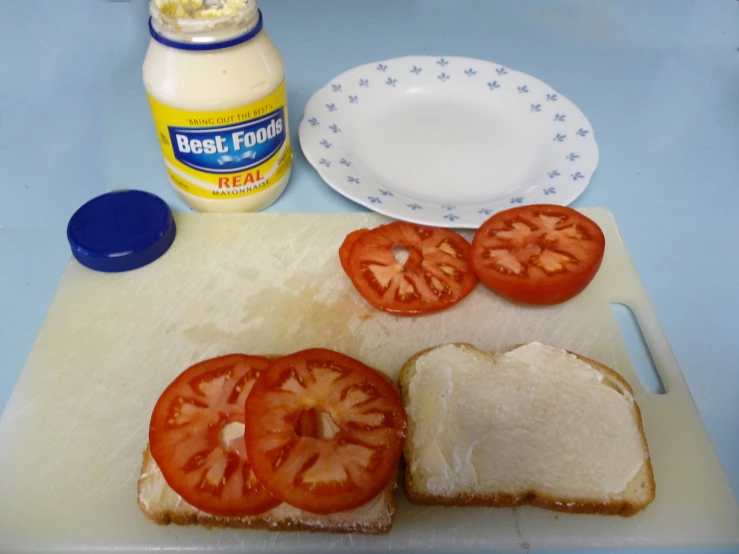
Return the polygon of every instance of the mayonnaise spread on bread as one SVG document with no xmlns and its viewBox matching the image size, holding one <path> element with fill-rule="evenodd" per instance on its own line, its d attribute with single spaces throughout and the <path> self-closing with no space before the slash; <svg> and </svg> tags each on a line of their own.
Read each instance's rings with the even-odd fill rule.
<svg viewBox="0 0 739 554">
<path fill-rule="evenodd" d="M 644 464 L 646 454 L 630 393 L 596 369 L 565 351 L 536 343 L 531 343 L 502 354 L 490 354 L 460 345 L 446 345 L 431 350 L 417 358 L 408 387 L 407 411 L 413 427 L 411 469 L 427 481 L 429 491 L 435 494 L 448 494 L 473 489 L 477 494 L 487 491 L 536 489 L 548 493 L 577 497 L 610 496 L 623 492 Z"/>
<path fill-rule="evenodd" d="M 330 514 L 319 515 L 307 512 L 283 503 L 258 516 L 243 516 L 243 520 L 259 519 L 274 527 L 289 526 L 292 522 L 319 529 L 328 525 L 353 525 L 358 529 L 364 526 L 372 528 L 381 517 L 390 517 L 387 506 L 387 491 L 383 490 L 374 498 L 365 504 L 352 509 Z M 138 500 L 148 512 L 157 514 L 168 513 L 184 516 L 195 515 L 205 516 L 207 522 L 208 515 L 188 503 L 167 484 L 160 469 L 151 456 L 146 456 L 145 463 L 139 478 L 139 489 Z"/>
</svg>

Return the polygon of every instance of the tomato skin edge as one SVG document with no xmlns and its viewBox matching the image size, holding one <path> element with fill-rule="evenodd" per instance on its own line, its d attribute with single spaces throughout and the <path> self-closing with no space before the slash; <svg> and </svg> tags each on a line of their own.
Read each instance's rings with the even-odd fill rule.
<svg viewBox="0 0 739 554">
<path fill-rule="evenodd" d="M 532 285 L 528 287 L 516 286 L 507 287 L 499 282 L 487 282 L 484 277 L 480 277 L 480 281 L 488 287 L 491 291 L 504 298 L 512 302 L 523 305 L 542 306 L 547 306 L 561 304 L 577 296 L 585 290 L 597 273 L 601 265 L 602 258 L 586 278 L 581 279 L 577 286 L 567 289 L 566 291 L 556 290 L 549 292 L 545 291 L 548 288 L 541 285 Z"/>
<path fill-rule="evenodd" d="M 344 271 L 348 276 L 350 275 L 349 264 L 352 249 L 360 237 L 371 229 L 365 228 L 361 228 L 351 232 L 346 236 L 339 249 L 339 254 L 340 262 Z"/>
</svg>

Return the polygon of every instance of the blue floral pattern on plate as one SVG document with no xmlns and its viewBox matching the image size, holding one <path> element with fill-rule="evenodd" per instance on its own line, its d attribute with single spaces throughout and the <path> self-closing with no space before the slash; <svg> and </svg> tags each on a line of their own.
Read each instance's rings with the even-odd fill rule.
<svg viewBox="0 0 739 554">
<path fill-rule="evenodd" d="M 541 202 L 568 206 L 587 187 L 598 165 L 599 154 L 591 124 L 577 107 L 559 92 L 534 77 L 489 61 L 449 56 L 415 56 L 375 62 L 351 69 L 332 79 L 311 96 L 299 127 L 300 145 L 306 157 L 327 184 L 348 198 L 374 211 L 399 219 L 443 227 L 476 228 L 493 214 L 504 209 Z M 387 106 L 392 97 L 419 85 L 430 91 L 449 91 L 488 95 L 516 117 L 527 117 L 542 136 L 538 162 L 550 169 L 502 195 L 498 194 L 468 204 L 456 197 L 452 185 L 446 200 L 439 202 L 424 200 L 425 196 L 401 191 L 388 182 L 379 182 L 373 169 L 352 163 L 357 151 L 351 139 L 356 136 L 352 126 L 358 117 L 370 119 L 376 106 Z"/>
</svg>

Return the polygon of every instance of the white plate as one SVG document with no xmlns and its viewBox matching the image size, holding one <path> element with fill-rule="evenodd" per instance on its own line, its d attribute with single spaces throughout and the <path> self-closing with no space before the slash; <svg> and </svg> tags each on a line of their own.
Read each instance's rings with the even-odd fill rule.
<svg viewBox="0 0 739 554">
<path fill-rule="evenodd" d="M 399 219 L 437 226 L 476 228 L 493 213 L 515 205 L 545 203 L 568 205 L 585 190 L 598 164 L 599 153 L 590 122 L 576 106 L 545 83 L 529 75 L 487 61 L 467 58 L 418 56 L 400 58 L 359 66 L 339 75 L 314 94 L 308 102 L 299 129 L 300 144 L 305 155 L 326 182 L 339 193 L 375 211 Z"/>
</svg>

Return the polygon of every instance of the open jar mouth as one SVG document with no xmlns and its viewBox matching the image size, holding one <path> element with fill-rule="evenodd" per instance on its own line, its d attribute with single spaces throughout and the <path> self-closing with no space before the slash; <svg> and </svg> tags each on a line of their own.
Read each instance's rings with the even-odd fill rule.
<svg viewBox="0 0 739 554">
<path fill-rule="evenodd" d="M 149 0 L 150 11 L 151 15 L 158 13 L 175 18 L 195 20 L 216 19 L 223 17 L 232 17 L 246 11 L 252 11 L 256 9 L 257 0 Z"/>
<path fill-rule="evenodd" d="M 236 12 L 228 15 L 213 17 L 179 17 L 161 10 L 157 5 L 155 0 L 151 0 L 149 26 L 152 37 L 159 42 L 172 47 L 184 49 L 212 49 L 233 46 L 250 39 L 262 29 L 262 15 L 258 9 L 256 0 L 246 0 L 243 6 Z"/>
</svg>

